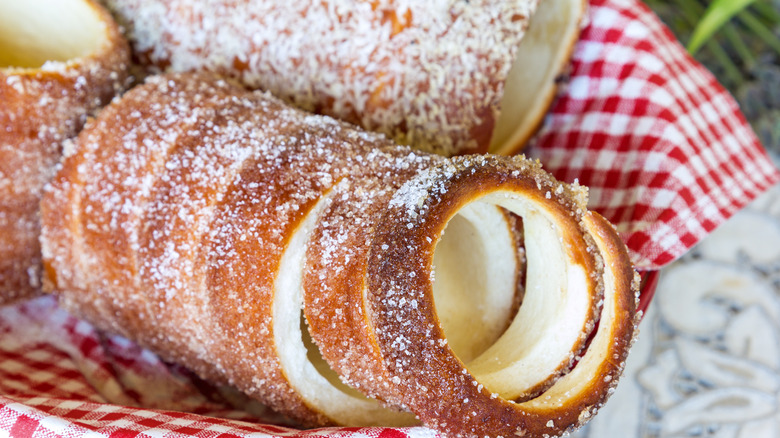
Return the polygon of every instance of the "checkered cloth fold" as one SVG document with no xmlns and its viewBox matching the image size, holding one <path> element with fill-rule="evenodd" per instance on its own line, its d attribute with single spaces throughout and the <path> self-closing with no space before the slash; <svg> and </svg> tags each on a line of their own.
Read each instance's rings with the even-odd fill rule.
<svg viewBox="0 0 780 438">
<path fill-rule="evenodd" d="M 574 51 L 571 74 L 527 154 L 538 159 L 560 179 L 590 186 L 591 206 L 615 223 L 629 247 L 634 261 L 640 269 L 656 270 L 683 254 L 704 236 L 778 180 L 780 176 L 729 95 L 704 68 L 691 59 L 650 10 L 637 0 L 592 0 L 589 15 L 589 23 Z M 181 368 L 160 362 L 159 358 L 122 338 L 103 334 L 59 309 L 53 297 L 44 297 L 0 310 L 0 434 L 21 437 L 184 437 L 315 436 L 400 438 L 437 436 L 427 428 L 341 428 L 298 431 L 283 419 L 227 388 L 212 387 Z"/>
<path fill-rule="evenodd" d="M 628 246 L 635 264 L 641 270 L 656 270 L 678 258 L 710 232 L 778 180 L 778 172 L 731 96 L 716 80 L 712 74 L 691 58 L 670 32 L 642 2 L 634 0 L 595 0 L 591 2 L 590 21 L 574 51 L 571 76 L 528 154 L 540 159 L 548 171 L 565 181 L 577 180 L 590 189 L 590 208 L 598 211 L 615 224 Z"/>
</svg>

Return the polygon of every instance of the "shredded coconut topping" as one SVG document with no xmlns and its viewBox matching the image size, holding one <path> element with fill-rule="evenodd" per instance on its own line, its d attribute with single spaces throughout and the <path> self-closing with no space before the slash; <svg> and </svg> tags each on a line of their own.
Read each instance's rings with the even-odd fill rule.
<svg viewBox="0 0 780 438">
<path fill-rule="evenodd" d="M 448 155 L 487 149 L 507 75 L 530 16 L 536 7 L 536 1 L 452 0 L 377 0 L 367 1 L 345 0 L 280 2 L 265 0 L 236 2 L 224 0 L 195 1 L 185 0 L 108 0 L 108 5 L 126 22 L 137 50 L 156 65 L 174 71 L 201 69 L 221 72 L 238 78 L 247 85 L 264 89 L 302 108 L 331 115 L 389 135 L 399 142 Z"/>
</svg>

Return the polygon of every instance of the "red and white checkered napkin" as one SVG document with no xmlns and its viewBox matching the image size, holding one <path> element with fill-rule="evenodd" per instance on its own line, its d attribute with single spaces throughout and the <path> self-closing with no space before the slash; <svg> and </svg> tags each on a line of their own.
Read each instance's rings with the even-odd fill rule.
<svg viewBox="0 0 780 438">
<path fill-rule="evenodd" d="M 528 154 L 541 160 L 546 169 L 565 181 L 576 180 L 590 188 L 590 208 L 600 212 L 617 226 L 629 248 L 635 265 L 643 270 L 655 270 L 678 258 L 715 228 L 779 179 L 778 173 L 732 98 L 707 70 L 691 59 L 669 31 L 640 0 L 592 0 L 589 23 L 574 51 L 571 79 L 554 106 Z"/>
<path fill-rule="evenodd" d="M 0 308 L 0 436 L 25 437 L 104 437 L 120 438 L 141 437 L 221 437 L 278 436 L 305 438 L 324 435 L 349 438 L 366 437 L 396 438 L 437 436 L 431 431 L 421 427 L 394 430 L 382 428 L 344 428 L 303 431 L 292 428 L 289 422 L 230 389 L 211 386 L 181 368 L 163 363 L 156 356 L 121 337 L 105 335 L 86 322 L 77 319 L 59 308 L 54 297 L 46 296 L 16 305 Z"/>
<path fill-rule="evenodd" d="M 540 158 L 548 170 L 567 182 L 575 179 L 591 188 L 591 206 L 618 225 L 640 269 L 657 269 L 683 253 L 724 220 L 780 178 L 728 94 L 715 81 L 712 76 L 689 58 L 674 38 L 639 0 L 592 0 L 589 15 L 590 22 L 576 48 L 570 78 L 528 154 Z M 52 297 L 45 297 L 0 310 L 0 435 L 54 437 L 174 437 L 319 436 L 400 438 L 437 435 L 427 428 L 347 428 L 301 431 L 282 426 L 284 421 L 254 404 L 241 411 L 232 407 L 247 401 L 226 389 L 209 386 L 182 369 L 161 363 L 154 355 L 121 338 L 104 335 L 60 310 Z"/>
</svg>

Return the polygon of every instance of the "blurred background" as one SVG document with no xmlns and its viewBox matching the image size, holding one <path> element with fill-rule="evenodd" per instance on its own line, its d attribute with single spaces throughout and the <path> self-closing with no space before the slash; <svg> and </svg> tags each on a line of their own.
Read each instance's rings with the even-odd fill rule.
<svg viewBox="0 0 780 438">
<path fill-rule="evenodd" d="M 653 9 L 695 58 L 711 70 L 723 85 L 736 97 L 748 119 L 764 145 L 770 150 L 780 153 L 780 0 L 645 0 L 646 4 Z"/>
</svg>

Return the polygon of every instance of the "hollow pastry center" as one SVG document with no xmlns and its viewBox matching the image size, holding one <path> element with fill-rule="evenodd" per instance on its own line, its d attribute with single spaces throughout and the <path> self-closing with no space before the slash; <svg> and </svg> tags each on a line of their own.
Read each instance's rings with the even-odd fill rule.
<svg viewBox="0 0 780 438">
<path fill-rule="evenodd" d="M 82 0 L 27 0 L 23 1 L 0 1 L 0 68 L 39 68 L 49 61 L 66 61 L 88 55 L 96 51 L 105 40 L 105 26 L 98 11 L 90 4 Z"/>
<path fill-rule="evenodd" d="M 525 399 L 552 383 L 562 369 L 568 366 L 590 323 L 590 297 L 588 276 L 577 255 L 570 250 L 573 243 L 564 237 L 563 230 L 568 226 L 544 207 L 511 193 L 499 193 L 486 196 L 464 207 L 449 222 L 434 252 L 435 273 L 434 294 L 437 315 L 448 344 L 476 379 L 488 389 L 507 399 Z M 501 211 L 497 205 L 522 217 L 523 222 L 523 243 L 527 260 L 525 289 L 522 304 L 515 315 L 511 314 L 518 269 L 511 261 L 516 260 L 517 248 L 507 220 L 488 212 Z"/>
<path fill-rule="evenodd" d="M 477 202 L 466 206 L 449 221 L 434 253 L 434 279 L 433 289 L 438 319 L 450 347 L 462 361 L 467 362 L 477 357 L 496 341 L 509 324 L 517 293 L 517 282 L 520 266 L 512 224 L 503 210 L 492 205 Z"/>
<path fill-rule="evenodd" d="M 462 357 L 476 357 L 496 341 L 509 324 L 516 294 L 518 264 L 514 234 L 509 218 L 501 207 L 477 204 L 462 209 L 448 224 L 447 231 L 437 245 L 435 260 L 441 267 L 435 289 L 440 296 L 437 303 L 451 343 Z M 275 288 L 274 311 L 274 336 L 282 367 L 289 382 L 306 401 L 335 420 L 347 424 L 370 425 L 409 425 L 417 422 L 411 414 L 389 410 L 341 382 L 336 372 L 331 369 L 312 340 L 302 313 L 303 299 L 302 279 L 308 240 L 331 194 L 327 194 L 311 209 L 292 235 L 280 263 Z"/>
<path fill-rule="evenodd" d="M 547 110 L 555 92 L 556 76 L 560 74 L 578 34 L 582 0 L 545 0 L 540 3 L 518 47 L 517 55 L 505 83 L 503 97 L 500 105 L 501 111 L 495 126 L 489 150 L 492 153 L 505 154 L 516 150 L 515 145 L 523 143 L 529 138 Z"/>
</svg>

